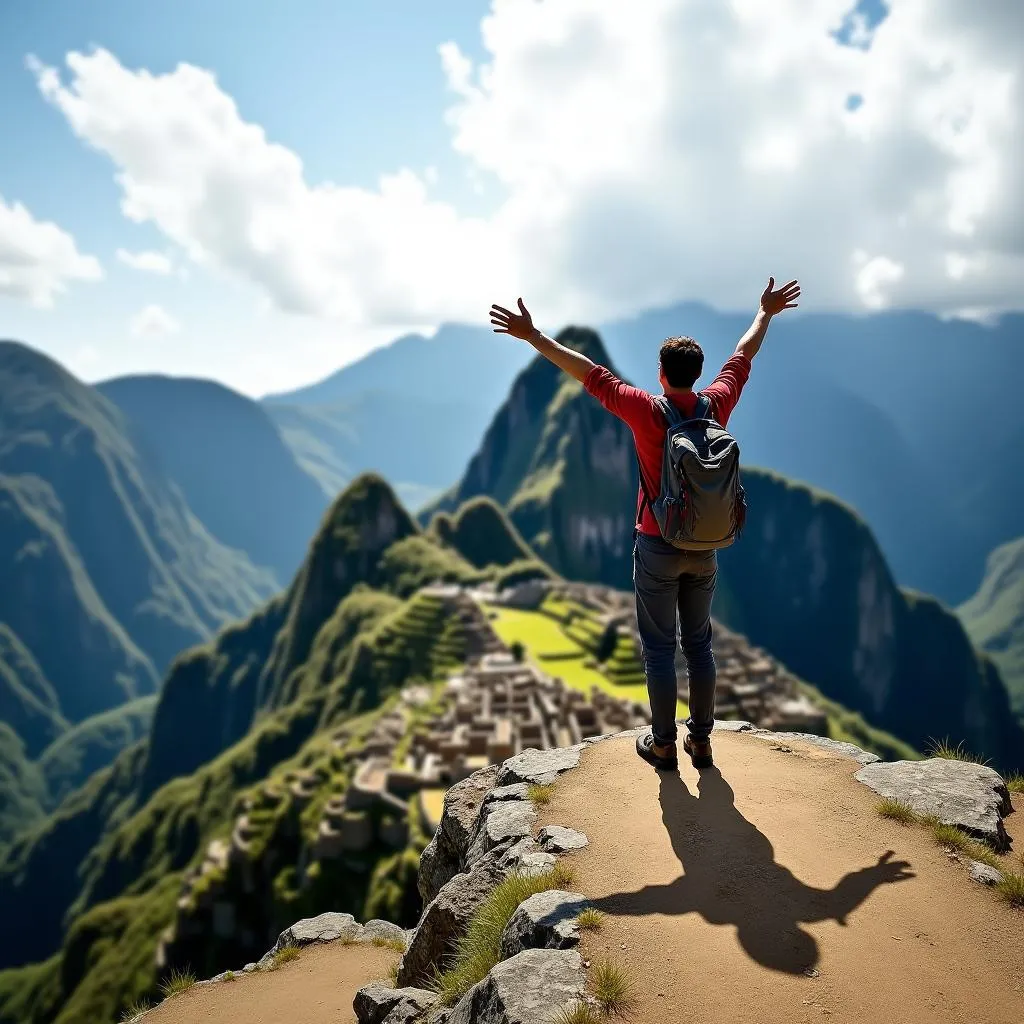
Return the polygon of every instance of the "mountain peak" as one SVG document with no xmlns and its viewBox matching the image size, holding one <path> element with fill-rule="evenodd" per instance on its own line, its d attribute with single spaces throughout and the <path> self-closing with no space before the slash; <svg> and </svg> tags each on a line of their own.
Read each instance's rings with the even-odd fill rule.
<svg viewBox="0 0 1024 1024">
<path fill-rule="evenodd" d="M 597 364 L 613 369 L 607 349 L 601 337 L 596 330 L 589 327 L 576 325 L 569 325 L 561 330 L 555 338 L 560 343 L 586 356 Z"/>
</svg>

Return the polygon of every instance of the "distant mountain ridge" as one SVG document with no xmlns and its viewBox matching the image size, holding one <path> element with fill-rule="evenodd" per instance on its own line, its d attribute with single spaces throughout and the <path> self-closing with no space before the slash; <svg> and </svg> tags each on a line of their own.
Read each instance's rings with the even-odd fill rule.
<svg viewBox="0 0 1024 1024">
<path fill-rule="evenodd" d="M 988 558 L 985 577 L 976 595 L 956 609 L 973 641 L 990 655 L 998 666 L 1009 691 L 1015 713 L 1024 723 L 1024 536 L 998 547 Z"/>
<path fill-rule="evenodd" d="M 900 582 L 935 594 L 949 603 L 960 603 L 977 589 L 989 550 L 1019 534 L 1024 475 L 1010 471 L 1024 442 L 1024 418 L 1014 389 L 1024 370 L 1024 316 L 1004 316 L 994 328 L 910 311 L 847 315 L 804 313 L 774 325 L 732 421 L 747 463 L 767 467 L 833 492 L 867 518 Z M 286 403 L 310 416 L 331 421 L 330 428 L 309 429 L 302 437 L 327 463 L 336 444 L 350 462 L 352 449 L 338 439 L 348 428 L 330 404 L 375 392 L 380 408 L 364 401 L 358 434 L 366 446 L 350 468 L 357 472 L 365 461 L 391 478 L 440 492 L 452 485 L 451 463 L 466 464 L 493 411 L 531 356 L 529 347 L 481 328 L 445 324 L 432 338 L 405 336 L 308 388 L 263 400 L 270 405 Z M 694 335 L 707 353 L 703 383 L 711 379 L 749 323 L 749 314 L 719 313 L 701 304 L 685 303 L 600 327 L 609 354 L 625 376 L 648 388 L 657 388 L 657 349 L 665 336 Z M 425 454 L 421 465 L 394 467 L 370 449 L 389 408 L 398 403 L 411 409 L 428 393 L 433 408 L 448 402 L 467 429 L 460 436 L 443 417 L 423 415 L 417 437 Z M 964 417 L 980 417 L 986 434 L 986 459 L 977 461 L 972 430 L 963 428 Z M 433 453 L 442 448 L 450 457 L 439 463 Z"/>
</svg>

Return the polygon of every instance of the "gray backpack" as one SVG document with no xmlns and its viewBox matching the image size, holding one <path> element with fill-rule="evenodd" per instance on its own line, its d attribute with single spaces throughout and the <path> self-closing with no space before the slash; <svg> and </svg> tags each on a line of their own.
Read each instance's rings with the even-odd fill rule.
<svg viewBox="0 0 1024 1024">
<path fill-rule="evenodd" d="M 739 470 L 739 447 L 735 439 L 714 418 L 709 397 L 701 394 L 698 398 L 693 418 L 686 419 L 666 397 L 660 396 L 654 400 L 668 422 L 663 459 L 661 492 L 653 503 L 644 488 L 644 498 L 651 508 L 664 539 L 678 548 L 694 550 L 718 549 L 731 545 L 742 529 L 746 513 L 746 503 Z"/>
</svg>

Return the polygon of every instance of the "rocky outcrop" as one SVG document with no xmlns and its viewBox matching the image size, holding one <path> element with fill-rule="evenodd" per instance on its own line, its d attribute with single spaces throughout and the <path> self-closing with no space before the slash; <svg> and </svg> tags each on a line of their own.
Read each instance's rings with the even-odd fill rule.
<svg viewBox="0 0 1024 1024">
<path fill-rule="evenodd" d="M 449 880 L 464 869 L 469 842 L 478 817 L 483 800 L 493 788 L 500 766 L 493 765 L 476 772 L 448 790 L 444 799 L 444 810 L 437 831 L 421 857 L 418 883 L 419 891 L 425 905 L 429 904 Z"/>
<path fill-rule="evenodd" d="M 857 771 L 855 778 L 882 796 L 902 802 L 919 814 L 933 816 L 943 823 L 954 825 L 1000 851 L 1008 849 L 1009 841 L 1002 818 L 1012 810 L 1008 789 L 1002 778 L 993 769 L 975 763 L 938 758 L 928 760 L 870 764 Z"/>
<path fill-rule="evenodd" d="M 359 990 L 354 1001 L 354 1008 L 358 1020 L 364 1024 L 412 1024 L 412 1022 L 422 1020 L 437 1000 L 436 994 L 428 990 L 415 988 L 391 988 L 380 985 L 371 985 Z"/>
<path fill-rule="evenodd" d="M 340 940 L 346 943 L 386 943 L 407 944 L 410 935 L 405 930 L 389 922 L 377 919 L 369 921 L 364 925 L 358 923 L 351 914 L 328 912 L 313 918 L 303 919 L 282 931 L 273 947 L 262 957 L 257 966 L 263 968 L 274 962 L 275 957 L 282 949 Z"/>
<path fill-rule="evenodd" d="M 495 886 L 511 873 L 540 874 L 554 867 L 558 856 L 587 846 L 587 836 L 561 825 L 547 825 L 534 835 L 536 815 L 530 796 L 530 786 L 550 784 L 579 765 L 581 753 L 588 745 L 612 738 L 601 735 L 567 748 L 524 751 L 501 764 L 478 772 L 450 790 L 437 832 L 421 861 L 420 890 L 432 895 L 399 966 L 398 991 L 418 991 L 413 986 L 426 984 L 435 966 L 455 949 L 474 914 Z M 580 939 L 578 917 L 589 903 L 582 894 L 551 889 L 529 897 L 515 910 L 501 937 L 501 960 L 450 1009 L 433 1008 L 430 1019 L 447 1024 L 535 1024 L 587 1000 L 586 971 L 577 949 Z M 716 724 L 723 731 L 741 731 L 785 749 L 808 743 L 859 766 L 855 777 L 877 791 L 905 800 L 922 813 L 932 813 L 996 845 L 1005 834 L 1001 819 L 1010 809 L 1003 782 L 992 770 L 961 761 L 884 763 L 856 746 L 811 734 L 771 732 L 741 721 Z M 414 1016 L 372 1016 L 366 988 L 355 1001 L 359 1024 L 394 1023 L 425 1019 Z M 989 875 L 974 864 L 971 876 L 989 883 Z M 616 735 L 631 738 L 639 729 Z"/>
<path fill-rule="evenodd" d="M 527 949 L 540 948 L 566 949 L 578 946 L 580 939 L 578 920 L 580 914 L 588 905 L 586 898 L 580 894 L 558 890 L 548 890 L 527 898 L 514 913 L 503 933 L 501 943 L 502 958 L 507 959 Z"/>
<path fill-rule="evenodd" d="M 571 950 L 528 949 L 498 964 L 460 1000 L 448 1018 L 447 1024 L 530 1024 L 550 1020 L 559 1009 L 586 1000 L 586 974 L 579 952 Z"/>
</svg>

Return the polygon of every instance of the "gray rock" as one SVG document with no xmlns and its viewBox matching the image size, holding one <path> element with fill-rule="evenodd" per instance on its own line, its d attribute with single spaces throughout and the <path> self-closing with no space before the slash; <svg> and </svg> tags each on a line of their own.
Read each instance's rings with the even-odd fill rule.
<svg viewBox="0 0 1024 1024">
<path fill-rule="evenodd" d="M 544 750 L 527 749 L 504 762 L 496 780 L 496 786 L 503 786 L 518 783 L 530 783 L 544 785 L 553 782 L 561 774 L 578 766 L 582 744 L 573 747 Z"/>
<path fill-rule="evenodd" d="M 350 913 L 327 912 L 316 917 L 303 919 L 281 932 L 275 944 L 258 962 L 258 967 L 264 968 L 272 962 L 275 954 L 285 947 L 306 945 L 315 942 L 328 942 L 340 939 L 347 940 L 356 939 L 361 927 Z"/>
<path fill-rule="evenodd" d="M 537 948 L 562 949 L 571 948 L 579 945 L 580 935 L 577 920 L 579 915 L 590 903 L 580 894 L 557 890 L 549 890 L 534 895 L 525 900 L 514 913 L 503 933 L 501 941 L 501 955 L 503 960 L 512 957 L 526 949 Z"/>
<path fill-rule="evenodd" d="M 856 771 L 855 778 L 883 797 L 902 801 L 919 814 L 933 815 L 945 823 L 955 825 L 999 851 L 1009 849 L 1009 841 L 1002 819 L 1011 809 L 1009 793 L 1002 778 L 992 769 L 975 763 L 939 758 L 925 760 L 870 764 Z"/>
<path fill-rule="evenodd" d="M 835 740 L 815 734 L 794 732 L 777 732 L 769 730 L 755 729 L 751 731 L 757 738 L 768 741 L 781 741 L 790 740 L 811 743 L 827 750 L 839 756 L 856 761 L 862 765 L 867 765 L 879 762 L 880 758 L 876 755 L 863 750 L 855 745 L 847 742 Z"/>
<path fill-rule="evenodd" d="M 513 871 L 532 876 L 542 874 L 551 869 L 555 865 L 557 858 L 551 853 L 542 850 L 535 840 L 531 837 L 526 837 L 505 851 L 498 863 L 504 871 L 513 872 Z"/>
<path fill-rule="evenodd" d="M 353 1007 L 359 1024 L 411 1024 L 424 1019 L 427 1013 L 437 1000 L 436 994 L 427 990 L 409 987 L 395 989 L 377 983 L 360 989 L 354 998 Z"/>
<path fill-rule="evenodd" d="M 531 802 L 519 800 L 508 800 L 487 805 L 482 809 L 476 834 L 474 835 L 467 854 L 467 862 L 471 865 L 491 850 L 503 844 L 510 845 L 531 834 L 537 816 Z"/>
<path fill-rule="evenodd" d="M 752 723 L 741 720 L 715 720 L 714 725 L 714 731 L 729 732 L 747 732 L 758 731 Z"/>
<path fill-rule="evenodd" d="M 585 847 L 589 844 L 587 836 L 579 831 L 556 825 L 551 825 L 541 829 L 538 836 L 538 841 L 545 851 L 557 854 Z"/>
<path fill-rule="evenodd" d="M 539 1024 L 550 1020 L 561 1009 L 585 999 L 586 976 L 579 953 L 575 950 L 528 949 L 498 964 L 458 1002 L 448 1020 L 448 1024 Z"/>
<path fill-rule="evenodd" d="M 246 964 L 243 968 L 243 973 L 249 973 L 258 969 L 258 964 L 254 962 L 251 962 Z"/>
<path fill-rule="evenodd" d="M 529 783 L 517 783 L 509 785 L 497 786 L 485 795 L 483 806 L 487 806 L 492 803 L 510 800 L 516 800 L 529 801 Z"/>
<path fill-rule="evenodd" d="M 388 921 L 379 919 L 373 919 L 361 927 L 359 934 L 355 937 L 356 941 L 363 942 L 383 941 L 390 942 L 399 942 L 406 946 L 412 933 Z"/>
<path fill-rule="evenodd" d="M 466 857 L 469 843 L 475 829 L 482 802 L 494 786 L 500 766 L 494 765 L 479 770 L 449 789 L 445 796 L 443 813 L 435 835 L 421 856 L 418 878 L 418 887 L 424 906 L 433 900 L 444 884 L 466 867 Z"/>
<path fill-rule="evenodd" d="M 444 956 L 452 951 L 465 930 L 473 914 L 493 888 L 505 875 L 494 856 L 483 859 L 472 867 L 469 872 L 456 875 L 444 885 L 432 902 L 426 907 L 400 962 L 397 981 L 399 986 L 424 984 L 431 977 L 434 965 L 438 964 Z"/>
<path fill-rule="evenodd" d="M 1002 873 L 998 870 L 980 861 L 971 860 L 969 867 L 969 875 L 971 879 L 982 884 L 992 886 L 998 884 L 1002 878 Z"/>
</svg>

